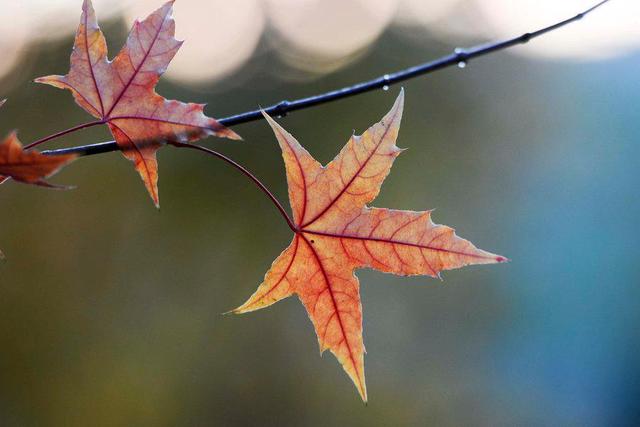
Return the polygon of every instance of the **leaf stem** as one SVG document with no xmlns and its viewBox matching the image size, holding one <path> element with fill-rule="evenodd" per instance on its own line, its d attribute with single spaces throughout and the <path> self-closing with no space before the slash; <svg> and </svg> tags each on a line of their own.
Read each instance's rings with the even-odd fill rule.
<svg viewBox="0 0 640 427">
<path fill-rule="evenodd" d="M 107 123 L 103 119 L 98 121 L 88 122 L 56 133 L 40 139 L 32 143 L 25 146 L 24 149 L 26 150 L 30 149 L 57 138 L 76 132 L 83 129 L 101 125 Z"/>
<path fill-rule="evenodd" d="M 169 142 L 169 145 L 179 148 L 185 148 L 199 151 L 218 158 L 224 161 L 238 170 L 251 180 L 270 200 L 273 203 L 285 220 L 290 229 L 295 233 L 297 233 L 298 229 L 282 205 L 268 188 L 254 175 L 247 169 L 230 158 L 218 152 L 202 146 L 177 142 Z"/>
<path fill-rule="evenodd" d="M 284 116 L 290 112 L 308 108 L 379 89 L 420 76 L 432 73 L 439 70 L 460 64 L 465 64 L 473 59 L 528 42 L 533 39 L 582 19 L 611 0 L 603 0 L 584 11 L 572 17 L 535 31 L 522 34 L 520 36 L 489 44 L 481 45 L 466 49 L 456 48 L 453 53 L 434 60 L 347 87 L 322 94 L 292 101 L 285 100 L 264 109 L 266 113 L 272 116 Z M 114 141 L 100 143 L 48 151 L 44 154 L 69 154 L 73 153 L 83 156 L 87 156 L 120 150 Z M 228 127 L 263 119 L 261 108 L 217 120 L 221 124 Z"/>
</svg>

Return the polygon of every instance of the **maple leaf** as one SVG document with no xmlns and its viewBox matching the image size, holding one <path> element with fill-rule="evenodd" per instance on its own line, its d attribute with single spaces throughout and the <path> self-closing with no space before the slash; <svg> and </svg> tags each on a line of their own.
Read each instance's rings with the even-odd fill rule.
<svg viewBox="0 0 640 427">
<path fill-rule="evenodd" d="M 16 132 L 12 132 L 0 145 L 0 183 L 9 177 L 19 182 L 53 188 L 64 188 L 47 183 L 45 179 L 54 174 L 77 157 L 75 154 L 48 156 L 42 154 L 37 151 L 25 151 L 17 136 Z"/>
<path fill-rule="evenodd" d="M 249 300 L 232 312 L 245 313 L 266 307 L 293 294 L 297 294 L 307 311 L 316 331 L 321 353 L 328 349 L 335 355 L 357 388 L 363 400 L 367 400 L 364 370 L 364 348 L 362 336 L 362 313 L 358 280 L 354 273 L 355 269 L 370 268 L 400 275 L 423 275 L 439 277 L 441 271 L 473 264 L 486 264 L 504 262 L 506 258 L 476 248 L 472 243 L 457 236 L 452 228 L 432 223 L 430 211 L 420 212 L 374 208 L 365 206 L 378 195 L 382 183 L 390 171 L 393 162 L 402 150 L 395 145 L 403 109 L 404 96 L 402 91 L 390 112 L 361 136 L 353 136 L 333 161 L 324 168 L 303 148 L 295 138 L 264 113 L 276 136 L 284 157 L 295 231 L 292 242 L 273 263 L 263 282 Z"/>
<path fill-rule="evenodd" d="M 81 21 L 76 34 L 69 75 L 63 76 L 50 76 L 38 78 L 36 82 L 70 90 L 78 104 L 89 113 L 107 124 L 125 157 L 134 162 L 155 204 L 159 205 L 157 184 L 158 172 L 156 153 L 164 141 L 191 142 L 209 135 L 240 139 L 238 135 L 204 114 L 204 104 L 184 103 L 166 99 L 156 93 L 154 88 L 183 42 L 175 39 L 175 23 L 172 17 L 173 0 L 167 3 L 141 22 L 134 23 L 125 45 L 112 62 L 108 58 L 106 40 L 98 25 L 96 15 L 90 0 L 84 0 Z"/>
</svg>

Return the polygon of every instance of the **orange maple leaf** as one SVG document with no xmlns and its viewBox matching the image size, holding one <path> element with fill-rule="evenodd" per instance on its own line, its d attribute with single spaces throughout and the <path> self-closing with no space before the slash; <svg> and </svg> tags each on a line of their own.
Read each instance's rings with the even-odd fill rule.
<svg viewBox="0 0 640 427">
<path fill-rule="evenodd" d="M 378 194 L 382 183 L 390 171 L 393 162 L 402 150 L 395 145 L 402 115 L 404 96 L 402 91 L 390 112 L 361 136 L 353 136 L 333 161 L 324 168 L 301 146 L 297 140 L 266 114 L 266 118 L 274 131 L 282 150 L 285 163 L 295 231 L 293 241 L 274 262 L 258 289 L 235 313 L 243 313 L 261 309 L 293 294 L 297 294 L 307 311 L 316 331 L 321 351 L 331 350 L 355 384 L 363 400 L 367 400 L 364 370 L 364 349 L 362 335 L 362 313 L 358 280 L 354 273 L 355 269 L 370 268 L 400 275 L 424 275 L 439 277 L 440 271 L 472 264 L 486 264 L 504 262 L 506 258 L 476 248 L 472 243 L 457 236 L 452 228 L 432 223 L 430 211 L 418 212 L 366 207 Z"/>
<path fill-rule="evenodd" d="M 25 151 L 17 136 L 16 132 L 12 132 L 0 145 L 0 182 L 3 182 L 8 176 L 19 182 L 53 188 L 66 188 L 50 184 L 44 180 L 54 174 L 77 157 L 75 154 L 49 156 L 41 154 L 37 151 Z"/>
<path fill-rule="evenodd" d="M 156 153 L 164 141 L 191 142 L 209 135 L 240 139 L 238 135 L 204 114 L 204 105 L 167 100 L 156 93 L 154 88 L 183 42 L 175 40 L 175 23 L 172 17 L 173 0 L 167 3 L 144 20 L 135 22 L 125 45 L 112 62 L 108 58 L 105 38 L 99 27 L 91 1 L 85 0 L 72 54 L 70 72 L 65 76 L 49 76 L 39 78 L 35 81 L 71 91 L 77 103 L 89 113 L 108 125 L 124 155 L 135 164 L 155 204 L 159 205 L 157 184 L 158 172 Z"/>
</svg>

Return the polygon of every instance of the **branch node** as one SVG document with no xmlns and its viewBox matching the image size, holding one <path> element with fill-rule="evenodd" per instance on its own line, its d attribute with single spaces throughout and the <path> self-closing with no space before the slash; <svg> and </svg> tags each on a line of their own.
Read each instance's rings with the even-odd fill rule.
<svg viewBox="0 0 640 427">
<path fill-rule="evenodd" d="M 291 102 L 287 100 L 284 100 L 274 106 L 272 110 L 273 114 L 280 118 L 282 117 L 286 117 L 289 112 L 289 109 L 291 105 Z"/>
<path fill-rule="evenodd" d="M 457 63 L 458 68 L 465 68 L 468 62 L 471 58 L 471 56 L 468 51 L 462 48 L 458 47 L 454 49 L 455 60 Z"/>
</svg>

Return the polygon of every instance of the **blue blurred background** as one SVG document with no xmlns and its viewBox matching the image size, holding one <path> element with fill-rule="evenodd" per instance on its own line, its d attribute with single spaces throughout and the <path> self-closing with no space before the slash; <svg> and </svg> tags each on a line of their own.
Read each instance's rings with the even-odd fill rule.
<svg viewBox="0 0 640 427">
<path fill-rule="evenodd" d="M 164 425 L 576 425 L 637 425 L 640 420 L 640 363 L 638 239 L 639 195 L 640 6 L 633 1 L 616 0 L 595 14 L 540 41 L 405 83 L 406 109 L 398 145 L 411 148 L 399 158 L 374 206 L 421 210 L 437 208 L 434 217 L 483 248 L 512 258 L 511 264 L 468 268 L 445 273 L 443 282 L 425 278 L 404 278 L 361 270 L 369 406 L 365 406 L 331 354 L 319 358 L 313 328 L 295 298 L 243 317 L 219 315 L 243 302 L 254 291 L 268 267 L 289 240 L 289 230 L 271 204 L 238 172 L 210 158 L 169 148 L 160 151 L 161 211 L 156 211 L 132 166 L 116 152 L 77 161 L 53 181 L 79 185 L 74 192 L 53 192 L 9 182 L 0 188 L 0 246 L 8 259 L 0 265 L 0 424 L 9 426 Z M 575 14 L 590 1 L 419 0 L 238 0 L 234 1 L 182 0 L 176 4 L 177 34 L 188 41 L 158 88 L 168 98 L 210 103 L 206 113 L 217 118 L 347 85 L 449 53 L 452 49 L 525 32 Z M 17 128 L 25 143 L 90 119 L 65 92 L 30 83 L 36 76 L 66 72 L 81 0 L 0 2 L 4 21 L 0 34 L 0 95 L 10 99 L 0 113 L 1 132 Z M 280 120 L 320 161 L 328 162 L 352 134 L 379 120 L 392 104 L 398 87 L 294 113 Z M 207 140 L 205 144 L 223 152 L 250 168 L 286 203 L 286 185 L 280 152 L 266 123 L 258 122 L 234 128 L 246 141 Z M 160 1 L 95 1 L 113 55 L 120 48 L 132 19 L 152 11 Z M 110 140 L 107 129 L 92 129 L 52 143 L 50 148 Z"/>
</svg>

